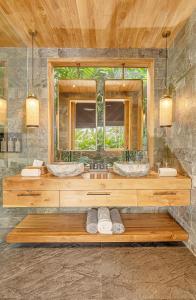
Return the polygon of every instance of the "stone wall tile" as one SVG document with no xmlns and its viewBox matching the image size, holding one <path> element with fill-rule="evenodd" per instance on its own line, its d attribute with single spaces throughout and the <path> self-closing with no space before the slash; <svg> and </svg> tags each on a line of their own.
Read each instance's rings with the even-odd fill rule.
<svg viewBox="0 0 196 300">
<path fill-rule="evenodd" d="M 195 62 L 195 33 L 193 33 L 196 22 L 196 10 L 179 33 L 174 41 L 172 46 L 169 50 L 169 76 L 175 89 L 174 94 L 174 123 L 172 129 L 166 139 L 166 141 L 173 155 L 177 157 L 181 165 L 190 176 L 192 175 L 196 175 L 196 142 L 195 138 L 196 134 L 196 130 L 195 91 L 196 93 L 195 84 L 196 71 L 194 66 Z M 196 217 L 195 219 L 196 211 L 196 191 L 194 188 L 191 193 L 191 206 L 187 208 L 179 207 L 181 208 L 171 208 L 170 212 L 177 220 L 189 233 L 189 241 L 186 243 L 190 250 L 196 254 Z M 193 187 L 196 187 L 196 181 L 195 176 L 193 176 Z"/>
</svg>

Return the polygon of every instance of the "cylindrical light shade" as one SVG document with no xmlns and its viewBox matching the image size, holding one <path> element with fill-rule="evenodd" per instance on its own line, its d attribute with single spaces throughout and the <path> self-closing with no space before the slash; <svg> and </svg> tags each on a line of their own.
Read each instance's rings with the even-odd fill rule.
<svg viewBox="0 0 196 300">
<path fill-rule="evenodd" d="M 5 126 L 7 122 L 7 100 L 3 98 L 0 98 L 0 126 Z"/>
<path fill-rule="evenodd" d="M 31 96 L 29 96 L 26 100 L 26 126 L 29 127 L 38 127 L 39 125 L 39 100 L 33 95 Z"/>
<path fill-rule="evenodd" d="M 172 125 L 172 109 L 173 103 L 172 98 L 168 95 L 164 95 L 160 100 L 160 126 L 164 127 L 168 127 Z"/>
</svg>

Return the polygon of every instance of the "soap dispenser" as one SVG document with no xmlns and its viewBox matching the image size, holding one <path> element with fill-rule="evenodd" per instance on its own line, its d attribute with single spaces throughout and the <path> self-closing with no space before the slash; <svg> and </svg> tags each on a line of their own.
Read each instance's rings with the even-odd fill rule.
<svg viewBox="0 0 196 300">
<path fill-rule="evenodd" d="M 1 142 L 1 152 L 6 152 L 7 150 L 7 143 L 4 137 Z"/>
<path fill-rule="evenodd" d="M 21 151 L 21 143 L 19 139 L 17 138 L 15 142 L 15 152 L 18 153 Z"/>
<path fill-rule="evenodd" d="M 8 152 L 14 152 L 14 142 L 12 138 L 9 138 L 8 143 Z"/>
</svg>

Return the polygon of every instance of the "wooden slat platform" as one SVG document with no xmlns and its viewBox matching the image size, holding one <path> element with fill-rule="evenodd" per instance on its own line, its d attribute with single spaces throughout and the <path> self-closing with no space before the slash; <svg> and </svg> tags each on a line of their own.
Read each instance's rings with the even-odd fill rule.
<svg viewBox="0 0 196 300">
<path fill-rule="evenodd" d="M 86 214 L 33 214 L 25 217 L 7 236 L 6 241 L 9 243 L 42 243 L 63 242 L 67 243 L 98 242 L 155 242 L 160 241 L 164 242 L 169 241 L 184 241 L 188 239 L 188 235 L 184 229 L 168 214 L 122 214 L 123 220 L 126 230 L 123 234 L 119 235 L 88 234 L 85 230 Z"/>
</svg>

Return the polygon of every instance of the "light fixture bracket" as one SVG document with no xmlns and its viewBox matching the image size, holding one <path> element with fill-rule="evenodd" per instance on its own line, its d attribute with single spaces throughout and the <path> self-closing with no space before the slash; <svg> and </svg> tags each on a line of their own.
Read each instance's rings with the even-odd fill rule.
<svg viewBox="0 0 196 300">
<path fill-rule="evenodd" d="M 28 95 L 26 99 L 26 127 L 39 127 L 39 99 L 35 96 L 33 90 L 34 92 L 34 40 L 37 34 L 37 31 L 28 30 L 31 37 L 32 46 L 31 49 L 31 92 L 28 91 Z"/>
<path fill-rule="evenodd" d="M 171 34 L 171 31 L 167 30 L 168 31 L 164 31 L 162 34 L 163 39 L 164 38 L 168 38 Z"/>
<path fill-rule="evenodd" d="M 28 31 L 31 36 L 33 37 L 37 36 L 38 32 L 36 30 L 32 31 L 34 30 L 30 30 Z"/>
<path fill-rule="evenodd" d="M 170 90 L 168 84 L 167 77 L 168 79 L 168 52 L 167 39 L 171 34 L 171 32 L 167 30 L 162 33 L 162 37 L 164 38 L 166 43 L 165 48 L 166 53 L 165 58 L 165 91 L 164 95 L 160 98 L 160 110 L 159 114 L 160 122 L 160 127 L 171 127 L 172 125 L 172 108 L 173 104 L 172 97 L 170 94 Z"/>
</svg>

